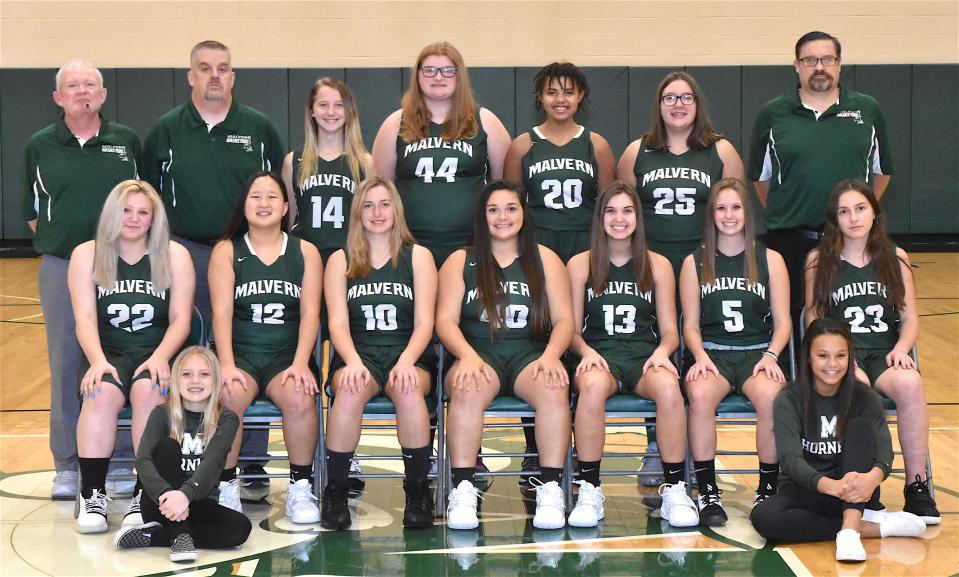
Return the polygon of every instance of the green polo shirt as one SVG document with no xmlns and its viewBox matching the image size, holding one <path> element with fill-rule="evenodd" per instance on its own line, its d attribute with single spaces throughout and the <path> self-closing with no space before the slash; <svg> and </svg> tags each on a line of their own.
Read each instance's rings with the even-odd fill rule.
<svg viewBox="0 0 959 577">
<path fill-rule="evenodd" d="M 749 158 L 748 176 L 753 181 L 768 181 L 767 222 L 768 229 L 781 229 L 797 227 L 817 228 L 823 224 L 826 199 L 837 182 L 847 178 L 859 178 L 871 183 L 873 174 L 892 174 L 894 170 L 890 142 L 884 117 L 877 101 L 871 96 L 840 88 L 839 102 L 831 106 L 817 119 L 814 112 L 803 105 L 796 90 L 767 102 L 762 108 L 754 125 Z"/>
<path fill-rule="evenodd" d="M 76 246 L 94 237 L 103 202 L 116 184 L 127 179 L 138 178 L 138 168 L 141 151 L 139 139 L 134 131 L 128 127 L 101 118 L 100 131 L 82 146 L 66 125 L 61 112 L 59 120 L 31 136 L 26 147 L 25 182 L 22 216 L 27 221 L 37 220 L 37 229 L 33 241 L 34 250 L 40 254 L 48 254 L 68 259 Z"/>
<path fill-rule="evenodd" d="M 156 187 L 164 202 L 173 234 L 194 240 L 204 241 L 218 238 L 226 225 L 243 186 L 249 175 L 259 170 L 279 171 L 286 150 L 275 128 L 266 116 L 252 108 L 240 104 L 234 99 L 228 114 L 222 122 L 209 128 L 191 101 L 173 109 L 159 119 L 144 144 L 143 177 Z"/>
</svg>

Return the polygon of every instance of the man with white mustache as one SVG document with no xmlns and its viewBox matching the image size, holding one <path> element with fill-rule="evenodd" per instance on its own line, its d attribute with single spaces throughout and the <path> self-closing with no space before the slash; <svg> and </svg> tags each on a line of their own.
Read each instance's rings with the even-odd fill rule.
<svg viewBox="0 0 959 577">
<path fill-rule="evenodd" d="M 174 238 L 189 250 L 196 270 L 196 306 L 207 321 L 211 318 L 208 278 L 209 260 L 213 245 L 220 237 L 249 176 L 259 170 L 279 172 L 286 149 L 269 118 L 251 107 L 237 103 L 232 94 L 235 78 L 229 47 L 215 40 L 206 40 L 195 45 L 191 52 L 188 80 L 191 87 L 190 101 L 168 112 L 159 119 L 144 143 L 143 177 L 156 188 L 164 202 Z M 267 435 L 264 430 L 245 434 L 243 455 L 266 453 Z M 269 490 L 268 479 L 246 480 L 244 497 L 255 501 L 264 498 Z M 265 473 L 260 465 L 252 465 L 256 470 L 243 472 L 260 474 Z M 234 478 L 231 489 L 237 488 Z"/>
<path fill-rule="evenodd" d="M 803 301 L 803 267 L 806 254 L 817 245 L 821 236 L 827 197 L 835 184 L 846 178 L 860 178 L 871 184 L 877 197 L 881 197 L 894 170 L 890 141 L 882 111 L 874 97 L 842 88 L 839 81 L 841 69 L 841 46 L 838 39 L 824 32 L 814 31 L 802 36 L 796 43 L 794 66 L 799 81 L 797 89 L 767 102 L 760 111 L 753 128 L 747 174 L 755 184 L 759 199 L 766 208 L 766 245 L 783 256 L 789 273 L 793 326 L 799 330 L 799 314 Z"/>
<path fill-rule="evenodd" d="M 78 383 L 81 349 L 76 337 L 76 326 L 67 283 L 67 269 L 72 251 L 76 246 L 93 238 L 104 200 L 118 182 L 139 177 L 137 171 L 141 144 L 133 129 L 104 118 L 99 112 L 108 97 L 101 72 L 89 62 L 76 59 L 65 63 L 57 73 L 53 99 L 62 110 L 59 120 L 31 136 L 26 149 L 26 184 L 23 216 L 34 233 L 33 248 L 42 257 L 38 283 L 45 325 L 51 382 L 50 446 L 56 470 L 52 492 L 52 499 L 74 499 L 78 483 L 76 431 L 80 410 Z M 131 452 L 129 438 L 121 436 L 121 456 Z M 114 481 L 109 481 L 111 491 L 118 488 Z M 127 492 L 133 489 L 128 482 Z"/>
</svg>

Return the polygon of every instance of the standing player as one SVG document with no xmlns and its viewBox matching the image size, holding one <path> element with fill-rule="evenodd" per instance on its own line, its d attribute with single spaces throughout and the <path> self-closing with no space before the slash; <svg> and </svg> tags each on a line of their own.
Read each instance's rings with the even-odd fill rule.
<svg viewBox="0 0 959 577">
<path fill-rule="evenodd" d="M 139 139 L 132 129 L 105 119 L 99 114 L 107 96 L 100 71 L 87 61 L 71 59 L 58 70 L 53 100 L 63 110 L 59 120 L 31 136 L 26 148 L 26 184 L 22 215 L 34 233 L 33 248 L 42 257 L 39 274 L 40 299 L 44 317 L 51 385 L 50 446 L 56 470 L 52 492 L 53 499 L 74 499 L 77 492 L 77 448 L 76 431 L 80 408 L 76 385 L 81 356 L 67 282 L 69 258 L 75 247 L 93 238 L 99 213 L 106 197 L 118 182 L 137 177 L 140 152 Z"/>
<path fill-rule="evenodd" d="M 161 195 L 168 212 L 172 234 L 189 250 L 194 263 L 197 281 L 195 303 L 205 320 L 212 316 L 207 278 L 212 247 L 221 236 L 237 199 L 244 191 L 243 186 L 249 176 L 257 170 L 276 171 L 281 167 L 285 149 L 274 126 L 264 114 L 235 100 L 232 94 L 235 78 L 229 48 L 218 41 L 208 40 L 195 44 L 190 55 L 190 69 L 187 76 L 191 89 L 190 101 L 171 110 L 160 118 L 145 141 L 143 175 Z M 244 437 L 244 453 L 266 454 L 267 431 L 254 431 Z M 257 500 L 268 495 L 269 485 L 265 480 L 247 479 L 244 484 L 244 498 Z M 244 467 L 244 474 L 265 474 L 260 463 Z"/>
<path fill-rule="evenodd" d="M 314 501 L 311 479 L 318 429 L 315 395 L 319 392 L 313 355 L 319 324 L 319 305 L 322 281 L 322 264 L 317 250 L 312 244 L 287 234 L 288 197 L 281 179 L 269 172 L 256 172 L 251 176 L 221 241 L 217 244 L 211 257 L 209 276 L 214 313 L 213 330 L 225 388 L 224 403 L 238 415 L 242 415 L 255 397 L 263 395 L 279 407 L 283 414 L 283 434 L 290 460 L 290 480 L 287 491 L 286 514 L 294 523 L 313 523 L 319 520 L 319 511 Z M 241 510 L 236 474 L 241 438 L 238 434 L 226 462 L 220 485 L 220 503 L 236 510 Z"/>
<path fill-rule="evenodd" d="M 367 151 L 363 143 L 356 103 L 350 90 L 343 82 L 335 78 L 323 77 L 316 81 L 311 89 L 304 112 L 304 130 L 305 138 L 303 146 L 287 154 L 283 161 L 282 176 L 287 188 L 296 198 L 295 222 L 292 229 L 293 235 L 311 242 L 317 248 L 324 264 L 332 253 L 346 246 L 351 203 L 356 184 L 373 173 L 372 157 Z"/>
<path fill-rule="evenodd" d="M 452 252 L 468 243 L 473 208 L 487 180 L 502 178 L 504 158 L 511 139 L 500 120 L 490 111 L 475 104 L 465 63 L 459 51 L 448 42 L 437 42 L 423 48 L 416 60 L 409 87 L 403 98 L 401 109 L 394 112 L 381 125 L 373 146 L 373 154 L 377 174 L 395 182 L 405 206 L 410 230 L 416 240 L 431 251 L 439 267 Z"/>
<path fill-rule="evenodd" d="M 844 323 L 826 317 L 811 323 L 802 344 L 801 361 L 797 381 L 783 390 L 775 400 L 775 436 L 784 475 L 783 490 L 754 507 L 750 519 L 759 534 L 772 542 L 809 542 L 835 540 L 836 561 L 861 562 L 868 558 L 860 539 L 888 537 L 920 537 L 926 529 L 920 518 L 908 512 L 877 512 L 868 510 L 868 504 L 879 501 L 879 484 L 889 475 L 893 457 L 889 432 L 878 395 L 858 380 L 851 369 L 852 336 Z"/>
<path fill-rule="evenodd" d="M 564 495 L 559 484 L 569 441 L 568 374 L 560 359 L 567 349 L 573 330 L 568 277 L 560 259 L 550 250 L 535 243 L 530 213 L 526 208 L 525 193 L 515 185 L 496 180 L 485 187 L 474 213 L 474 245 L 454 252 L 440 271 L 436 324 L 437 335 L 456 359 L 446 376 L 446 390 L 449 396 L 447 438 L 451 459 L 453 488 L 449 496 L 447 526 L 456 530 L 477 528 L 477 490 L 473 482 L 477 455 L 481 446 L 483 412 L 499 394 L 514 394 L 531 405 L 536 412 L 536 433 L 542 467 L 533 526 L 542 529 L 557 529 L 566 525 Z"/>
<path fill-rule="evenodd" d="M 662 517 L 675 527 L 695 526 L 699 520 L 696 507 L 687 495 L 683 480 L 686 438 L 686 412 L 676 369 L 669 357 L 679 344 L 675 304 L 675 282 L 670 264 L 664 257 L 647 250 L 638 196 L 631 186 L 617 182 L 603 191 L 598 200 L 593 220 L 591 249 L 574 257 L 568 265 L 572 286 L 574 319 L 576 326 L 570 350 L 579 357 L 574 384 L 578 392 L 574 429 L 580 478 L 577 504 L 569 516 L 570 526 L 593 527 L 604 517 L 604 498 L 600 484 L 600 469 L 605 437 L 605 401 L 620 388 L 655 401 L 661 419 L 660 436 L 664 442 L 665 472 Z"/>
<path fill-rule="evenodd" d="M 596 197 L 614 178 L 614 160 L 612 151 L 606 139 L 576 123 L 574 117 L 577 111 L 585 107 L 590 91 L 586 78 L 581 69 L 570 63 L 552 63 L 542 68 L 534 77 L 535 107 L 545 112 L 545 122 L 518 136 L 507 151 L 504 173 L 505 180 L 523 183 L 535 222 L 537 242 L 553 250 L 565 262 L 589 247 L 589 234 Z"/>
<path fill-rule="evenodd" d="M 150 185 L 142 181 L 126 180 L 114 187 L 103 206 L 95 240 L 84 242 L 73 251 L 69 268 L 69 286 L 77 327 L 76 335 L 85 355 L 80 371 L 80 393 L 83 399 L 77 430 L 82 502 L 75 528 L 82 533 L 107 531 L 106 474 L 116 440 L 117 417 L 127 401 L 131 404 L 133 415 L 131 431 L 134 451 L 138 446 L 148 416 L 155 406 L 162 404 L 170 382 L 170 360 L 182 346 L 190 331 L 194 275 L 188 252 L 180 244 L 169 241 L 168 228 L 162 202 Z M 124 524 L 139 522 L 140 493 L 135 493 Z"/>
<path fill-rule="evenodd" d="M 574 117 L 577 111 L 584 107 L 590 92 L 587 80 L 581 69 L 570 63 L 552 63 L 541 69 L 534 78 L 535 107 L 545 111 L 546 122 L 515 138 L 507 153 L 503 175 L 507 181 L 523 183 L 534 219 L 537 242 L 551 249 L 565 262 L 588 247 L 591 220 L 596 197 L 612 181 L 614 174 L 614 158 L 608 142 L 601 136 L 576 123 Z M 534 430 L 530 427 L 523 427 L 526 440 L 526 453 L 536 453 Z M 525 458 L 523 471 L 539 469 L 537 458 Z"/>
<path fill-rule="evenodd" d="M 403 206 L 393 183 L 374 176 L 361 183 L 354 197 L 347 248 L 331 255 L 325 273 L 325 293 L 330 313 L 331 340 L 336 352 L 331 368 L 333 397 L 327 423 L 328 480 L 324 493 L 321 524 L 328 529 L 346 529 L 351 524 L 347 500 L 347 482 L 350 463 L 360 438 L 363 409 L 371 398 L 381 393 L 387 395 L 396 406 L 397 432 L 406 472 L 404 526 L 412 528 L 432 527 L 433 509 L 427 478 L 430 464 L 430 419 L 424 398 L 429 393 L 437 359 L 429 345 L 432 336 L 437 277 L 430 251 L 413 243 L 405 222 Z"/>
<path fill-rule="evenodd" d="M 928 412 L 922 379 L 910 353 L 918 337 L 919 326 L 913 277 L 907 254 L 886 236 L 884 213 L 868 184 L 858 178 L 839 181 L 828 198 L 824 235 L 819 247 L 809 254 L 806 265 L 806 319 L 810 322 L 817 317 L 826 316 L 847 323 L 854 339 L 857 377 L 894 401 L 899 415 L 898 432 L 906 472 L 905 511 L 916 514 L 928 524 L 939 524 L 940 514 L 930 493 L 925 467 L 928 453 Z"/>
<path fill-rule="evenodd" d="M 634 186 L 641 200 L 647 240 L 650 249 L 664 256 L 671 262 L 677 282 L 684 259 L 698 247 L 701 241 L 706 214 L 704 207 L 713 184 L 723 178 L 744 179 L 742 160 L 732 144 L 715 130 L 707 112 L 704 96 L 696 80 L 686 72 L 671 72 L 660 83 L 651 107 L 649 131 L 628 146 L 620 159 L 617 170 L 617 178 Z M 651 473 L 662 469 L 655 459 L 645 458 L 641 471 Z M 663 482 L 659 476 L 639 476 L 639 481 L 648 486 Z M 657 451 L 653 428 L 648 451 Z"/>
<path fill-rule="evenodd" d="M 706 205 L 708 223 L 705 228 L 703 246 L 684 260 L 680 281 L 684 335 L 686 347 L 686 393 L 689 401 L 690 443 L 699 490 L 700 525 L 719 526 L 727 521 L 715 472 L 716 434 L 715 411 L 722 399 L 732 392 L 740 392 L 748 397 L 757 412 L 756 441 L 760 473 L 759 486 L 754 499 L 754 505 L 775 494 L 779 469 L 772 427 L 772 404 L 786 379 L 777 361 L 788 346 L 792 326 L 788 310 L 788 276 L 781 256 L 755 240 L 754 223 L 746 187 L 738 179 L 723 179 L 716 183 Z"/>
</svg>

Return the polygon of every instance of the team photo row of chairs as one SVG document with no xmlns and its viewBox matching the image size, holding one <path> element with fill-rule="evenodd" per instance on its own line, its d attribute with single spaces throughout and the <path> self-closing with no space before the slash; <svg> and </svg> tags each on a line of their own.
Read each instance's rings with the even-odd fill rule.
<svg viewBox="0 0 959 577">
<path fill-rule="evenodd" d="M 354 524 L 348 501 L 352 465 L 365 420 L 395 422 L 404 474 L 366 474 L 375 477 L 402 476 L 406 500 L 404 527 L 432 528 L 438 503 L 448 529 L 465 530 L 478 527 L 479 476 L 493 475 L 480 462 L 485 424 L 515 427 L 496 418 L 531 417 L 533 451 L 497 454 L 504 457 L 538 457 L 536 469 L 523 471 L 535 491 L 534 528 L 595 527 L 605 516 L 601 475 L 637 473 L 602 469 L 605 440 L 610 418 L 654 418 L 663 479 L 661 517 L 673 527 L 718 526 L 728 521 L 717 479 L 717 471 L 716 417 L 743 419 L 755 425 L 758 480 L 751 518 L 759 533 L 770 539 L 837 540 L 837 558 L 861 560 L 859 537 L 918 535 L 940 519 L 931 492 L 926 404 L 913 350 L 919 329 L 909 257 L 886 237 L 883 212 L 868 183 L 854 179 L 839 181 L 829 197 L 823 237 L 805 267 L 805 335 L 794 362 L 788 272 L 781 256 L 757 240 L 749 192 L 738 178 L 713 183 L 705 205 L 701 244 L 676 262 L 649 249 L 640 199 L 632 185 L 614 181 L 597 194 L 585 250 L 565 260 L 540 242 L 524 187 L 507 181 L 490 181 L 476 197 L 469 244 L 443 255 L 415 242 L 397 186 L 384 177 L 369 177 L 355 186 L 343 248 L 325 253 L 288 230 L 291 193 L 278 175 L 264 171 L 251 175 L 209 260 L 210 331 L 193 307 L 195 279 L 189 251 L 170 237 L 163 201 L 148 183 L 131 179 L 118 184 L 105 201 L 95 239 L 76 247 L 69 264 L 69 286 L 85 363 L 80 376 L 81 411 L 77 434 L 80 474 L 76 527 L 82 534 L 109 530 L 104 483 L 120 416 L 131 425 L 138 487 L 114 540 L 118 548 L 169 545 L 173 560 L 194 561 L 197 549 L 242 545 L 252 528 L 242 511 L 237 473 L 243 428 L 278 425 L 290 463 L 284 513 L 291 522 L 342 530 Z M 886 414 L 896 414 L 906 477 L 904 513 L 886 512 L 879 501 L 878 484 L 892 472 L 893 455 Z M 319 342 L 329 339 L 331 360 L 323 372 Z M 324 413 L 322 373 L 328 399 Z M 691 470 L 698 492 L 692 500 Z"/>
</svg>

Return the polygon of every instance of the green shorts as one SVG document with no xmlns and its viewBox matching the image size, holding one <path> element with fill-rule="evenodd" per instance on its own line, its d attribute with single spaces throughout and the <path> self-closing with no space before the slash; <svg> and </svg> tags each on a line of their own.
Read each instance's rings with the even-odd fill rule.
<svg viewBox="0 0 959 577">
<path fill-rule="evenodd" d="M 745 350 L 707 350 L 710 359 L 716 367 L 723 378 L 727 380 L 733 393 L 743 394 L 742 386 L 750 378 L 755 367 L 764 354 L 765 348 Z M 684 360 L 683 374 L 684 376 L 696 361 L 687 350 Z"/>
<path fill-rule="evenodd" d="M 612 375 L 617 381 L 617 391 L 633 393 L 638 385 L 638 381 L 643 377 L 643 367 L 658 345 L 641 342 L 641 346 L 628 351 L 622 350 L 604 350 L 596 349 L 606 361 Z M 571 354 L 578 364 L 579 359 Z"/>
<path fill-rule="evenodd" d="M 537 227 L 535 229 L 535 236 L 537 243 L 547 247 L 554 251 L 561 259 L 565 264 L 576 254 L 589 250 L 590 236 L 590 231 L 556 231 Z"/>
<path fill-rule="evenodd" d="M 433 256 L 436 268 L 439 269 L 450 255 L 457 250 L 464 247 L 460 244 L 456 244 L 452 245 L 440 245 L 426 246 Z"/>
<path fill-rule="evenodd" d="M 547 343 L 515 339 L 503 339 L 493 343 L 487 342 L 473 342 L 469 343 L 479 355 L 497 374 L 500 384 L 499 396 L 514 396 L 514 382 L 521 372 L 530 364 L 539 358 L 545 350 Z"/>
<path fill-rule="evenodd" d="M 295 351 L 272 352 L 268 353 L 241 352 L 235 351 L 234 356 L 236 367 L 249 374 L 253 379 L 258 388 L 257 398 L 265 398 L 266 389 L 269 383 L 278 375 L 291 366 L 295 356 Z M 309 363 L 310 370 L 316 376 L 318 372 L 315 362 L 311 355 Z"/>
<path fill-rule="evenodd" d="M 148 370 L 134 375 L 133 372 L 154 353 L 155 348 L 151 347 L 147 348 L 137 347 L 125 351 L 103 350 L 108 363 L 115 367 L 120 378 L 121 382 L 117 383 L 111 374 L 103 375 L 102 381 L 114 385 L 123 393 L 125 398 L 129 401 L 132 385 L 138 380 L 151 378 Z M 78 390 L 79 385 L 90 366 L 89 361 L 83 356 L 78 375 Z"/>
<path fill-rule="evenodd" d="M 875 387 L 876 381 L 881 374 L 890 368 L 887 364 L 885 358 L 889 352 L 881 349 L 856 349 L 854 352 L 856 363 L 866 374 L 869 380 L 869 385 Z"/>
<path fill-rule="evenodd" d="M 405 345 L 383 345 L 379 346 L 363 345 L 356 349 L 364 365 L 379 386 L 381 395 L 388 381 L 390 372 L 395 366 L 406 347 Z M 433 347 L 429 345 L 414 365 L 426 371 L 433 380 L 437 367 L 437 356 Z M 338 355 L 333 354 L 326 389 L 328 394 L 333 395 L 332 380 L 334 374 L 345 366 L 343 359 Z"/>
</svg>

